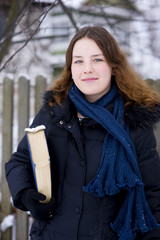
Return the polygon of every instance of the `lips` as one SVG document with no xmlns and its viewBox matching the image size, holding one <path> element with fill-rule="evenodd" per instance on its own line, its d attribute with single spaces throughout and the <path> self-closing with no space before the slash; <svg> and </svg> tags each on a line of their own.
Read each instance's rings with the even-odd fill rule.
<svg viewBox="0 0 160 240">
<path fill-rule="evenodd" d="M 98 78 L 85 78 L 81 80 L 84 82 L 92 82 L 98 80 Z"/>
</svg>

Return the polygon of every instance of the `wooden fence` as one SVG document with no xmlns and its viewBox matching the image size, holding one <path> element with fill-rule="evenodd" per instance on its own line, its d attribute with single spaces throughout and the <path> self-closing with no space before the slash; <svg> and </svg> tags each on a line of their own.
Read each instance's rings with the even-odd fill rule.
<svg viewBox="0 0 160 240">
<path fill-rule="evenodd" d="M 23 77 L 19 77 L 18 83 L 14 83 L 11 79 L 7 78 L 3 79 L 2 90 L 3 101 L 2 108 L 2 114 L 3 118 L 2 125 L 2 166 L 1 189 L 2 196 L 1 203 L 0 222 L 2 222 L 5 217 L 11 214 L 15 211 L 16 227 L 16 236 L 14 239 L 19 240 L 28 240 L 28 232 L 29 226 L 28 215 L 24 212 L 14 209 L 10 201 L 10 195 L 7 184 L 5 178 L 4 165 L 10 158 L 14 148 L 14 145 L 17 145 L 19 140 L 23 137 L 24 133 L 24 129 L 29 125 L 29 119 L 35 116 L 39 109 L 42 103 L 42 96 L 43 92 L 47 89 L 47 82 L 45 78 L 41 76 L 37 76 L 34 87 L 32 86 L 30 81 Z M 13 239 L 12 231 L 12 228 L 8 228 L 7 230 L 3 232 L 1 230 L 1 240 L 9 240 Z M 155 126 L 155 132 L 158 144 L 158 150 L 160 154 L 160 125 Z M 12 130 L 15 128 L 18 129 L 16 134 L 16 130 Z"/>
<path fill-rule="evenodd" d="M 37 76 L 34 87 L 31 85 L 30 81 L 23 77 L 19 77 L 18 83 L 15 83 L 10 79 L 6 77 L 3 81 L 2 88 L 2 99 L 3 97 L 2 106 L 2 160 L 1 166 L 2 170 L 1 183 L 1 194 L 2 198 L 1 201 L 1 205 L 0 222 L 2 222 L 5 216 L 12 214 L 16 211 L 15 215 L 16 221 L 16 236 L 14 239 L 19 240 L 28 240 L 28 227 L 29 229 L 28 215 L 24 212 L 14 209 L 10 201 L 10 195 L 7 183 L 5 179 L 4 165 L 10 158 L 13 151 L 14 145 L 17 145 L 19 141 L 24 135 L 24 130 L 29 124 L 29 119 L 33 117 L 38 111 L 41 105 L 42 101 L 42 93 L 46 90 L 47 86 L 47 82 L 45 78 L 41 76 Z M 1 240 L 9 240 L 13 239 L 12 234 L 12 228 L 9 228 L 4 232 L 1 231 Z"/>
</svg>

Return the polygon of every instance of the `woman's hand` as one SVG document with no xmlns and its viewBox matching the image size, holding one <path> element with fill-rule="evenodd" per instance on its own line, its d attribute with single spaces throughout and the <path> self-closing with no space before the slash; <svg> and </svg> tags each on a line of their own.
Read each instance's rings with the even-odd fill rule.
<svg viewBox="0 0 160 240">
<path fill-rule="evenodd" d="M 40 193 L 33 189 L 24 189 L 20 195 L 20 199 L 23 204 L 35 219 L 43 220 L 48 218 L 52 216 L 53 212 L 54 212 L 56 203 L 55 202 L 55 198 L 53 197 L 50 201 L 49 203 L 42 203 L 39 201 L 43 201 L 47 198 L 46 197 L 45 195 Z"/>
</svg>

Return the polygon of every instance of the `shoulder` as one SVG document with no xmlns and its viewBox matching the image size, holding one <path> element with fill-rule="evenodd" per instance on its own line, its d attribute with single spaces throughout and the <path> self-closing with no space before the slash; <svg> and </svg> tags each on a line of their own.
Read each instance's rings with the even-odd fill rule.
<svg viewBox="0 0 160 240">
<path fill-rule="evenodd" d="M 138 152 L 142 151 L 143 150 L 150 149 L 156 149 L 157 142 L 155 137 L 154 130 L 155 124 L 159 122 L 160 120 L 160 105 L 158 105 L 151 109 L 149 108 L 138 105 L 133 105 L 131 106 L 126 108 L 125 111 L 124 118 L 125 116 L 125 121 L 129 127 L 130 132 L 130 136 L 134 144 L 137 151 Z"/>
<path fill-rule="evenodd" d="M 43 107 L 42 107 L 36 115 L 35 118 L 34 118 L 32 123 L 30 127 L 37 127 L 39 125 L 43 125 L 47 126 L 51 118 L 51 115 L 48 110 Z"/>
<path fill-rule="evenodd" d="M 68 95 L 64 98 L 60 104 L 57 104 L 55 101 L 55 95 L 56 93 L 52 91 L 46 91 L 43 97 L 43 109 L 47 112 L 48 112 L 51 118 L 55 117 L 54 118 L 54 121 L 58 121 L 62 119 L 63 119 L 67 122 L 68 122 L 75 110 L 74 105 L 70 99 Z"/>
<path fill-rule="evenodd" d="M 54 113 L 54 107 L 52 106 L 52 102 L 54 106 L 55 99 L 54 101 L 54 92 L 50 90 L 47 91 L 45 91 L 43 95 L 43 103 L 41 108 L 35 117 L 33 124 L 34 124 L 35 121 L 35 124 L 40 123 L 47 122 L 53 117 Z"/>
<path fill-rule="evenodd" d="M 51 110 L 51 106 L 54 105 L 55 105 L 55 97 L 54 99 L 55 93 L 51 90 L 47 90 L 49 91 L 45 91 L 43 95 L 43 106 L 44 108 L 49 110 L 50 108 Z"/>
<path fill-rule="evenodd" d="M 152 128 L 159 120 L 160 122 L 160 104 L 155 106 L 156 107 L 150 108 L 146 107 L 135 104 L 127 107 L 126 107 L 124 115 L 125 121 L 129 126 L 129 127 L 134 129 L 135 128 L 141 128 L 145 129 L 148 128 Z"/>
</svg>

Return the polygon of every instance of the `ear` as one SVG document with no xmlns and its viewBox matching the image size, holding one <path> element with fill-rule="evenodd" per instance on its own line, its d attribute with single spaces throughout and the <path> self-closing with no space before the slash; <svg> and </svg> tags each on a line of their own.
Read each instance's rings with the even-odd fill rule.
<svg viewBox="0 0 160 240">
<path fill-rule="evenodd" d="M 115 71 L 116 70 L 112 69 L 112 75 L 115 75 Z"/>
</svg>

